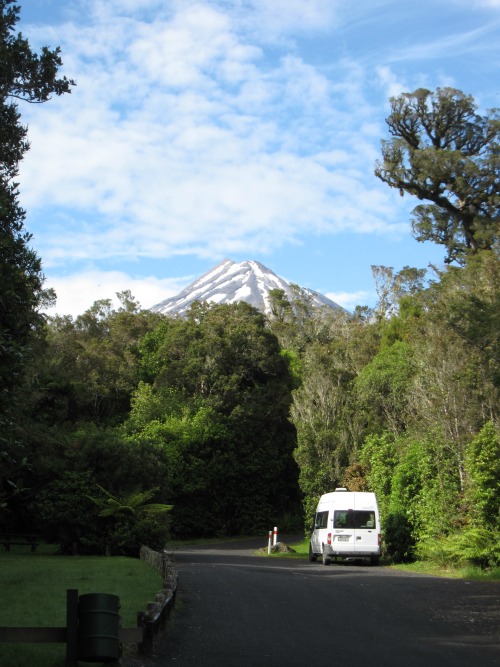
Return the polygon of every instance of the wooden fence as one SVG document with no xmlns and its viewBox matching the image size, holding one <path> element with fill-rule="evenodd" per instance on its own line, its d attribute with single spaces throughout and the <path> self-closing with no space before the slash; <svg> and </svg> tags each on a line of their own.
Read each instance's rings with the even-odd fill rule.
<svg viewBox="0 0 500 667">
<path fill-rule="evenodd" d="M 139 655 L 147 656 L 152 654 L 154 638 L 165 628 L 166 620 L 174 604 L 177 587 L 177 573 L 173 565 L 171 554 L 166 552 L 158 553 L 146 547 L 141 547 L 140 558 L 156 569 L 162 578 L 163 582 L 163 587 L 157 595 L 154 602 L 148 602 L 145 610 L 137 613 L 137 627 L 125 628 L 119 626 L 117 640 L 120 644 L 137 644 Z M 65 667 L 77 667 L 79 656 L 79 600 L 78 589 L 67 589 L 67 610 L 65 627 L 0 627 L 0 643 L 66 643 Z M 117 657 L 116 665 L 120 663 Z"/>
<path fill-rule="evenodd" d="M 166 551 L 160 553 L 143 546 L 140 551 L 140 558 L 154 568 L 161 576 L 163 583 L 163 588 L 156 596 L 156 601 L 147 603 L 146 612 L 139 612 L 137 616 L 137 625 L 142 628 L 144 632 L 142 641 L 138 645 L 139 655 L 147 656 L 152 654 L 154 638 L 165 628 L 166 621 L 174 605 L 177 587 L 178 575 L 173 562 L 172 554 Z"/>
</svg>

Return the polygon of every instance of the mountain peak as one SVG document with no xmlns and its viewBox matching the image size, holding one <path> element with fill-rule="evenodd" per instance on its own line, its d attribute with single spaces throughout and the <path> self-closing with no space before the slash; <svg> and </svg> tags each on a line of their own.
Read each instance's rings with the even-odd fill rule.
<svg viewBox="0 0 500 667">
<path fill-rule="evenodd" d="M 261 263 L 254 260 L 245 260 L 239 263 L 229 259 L 225 259 L 220 263 L 189 285 L 176 296 L 167 299 L 153 306 L 151 310 L 159 313 L 184 316 L 191 305 L 194 301 L 209 302 L 229 304 L 244 301 L 266 314 L 270 314 L 270 305 L 269 292 L 274 289 L 283 290 L 290 300 L 293 296 L 293 291 L 289 282 L 277 275 Z M 306 288 L 302 288 L 311 298 L 312 305 L 318 307 L 325 306 L 335 309 L 341 308 L 338 304 L 317 292 Z"/>
</svg>

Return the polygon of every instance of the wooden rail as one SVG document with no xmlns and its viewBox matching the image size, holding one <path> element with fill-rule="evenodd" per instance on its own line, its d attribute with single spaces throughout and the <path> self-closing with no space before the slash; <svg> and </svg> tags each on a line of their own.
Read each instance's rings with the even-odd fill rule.
<svg viewBox="0 0 500 667">
<path fill-rule="evenodd" d="M 146 611 L 137 613 L 137 627 L 118 628 L 118 639 L 121 644 L 137 644 L 139 655 L 148 656 L 152 655 L 154 638 L 164 629 L 167 617 L 174 605 L 177 586 L 177 572 L 173 569 L 170 555 L 166 553 L 160 553 L 144 548 L 141 552 L 141 559 L 146 560 L 162 575 L 164 588 L 157 594 L 155 602 L 148 603 Z M 65 667 L 78 667 L 78 629 L 79 625 L 78 608 L 79 604 L 78 589 L 67 589 L 67 604 L 66 627 L 0 627 L 0 643 L 66 643 L 66 656 Z"/>
<path fill-rule="evenodd" d="M 30 532 L 24 533 L 5 533 L 0 535 L 0 541 L 5 547 L 6 551 L 10 551 L 10 547 L 13 545 L 26 546 L 31 546 L 31 552 L 35 552 L 35 551 L 39 543 L 38 536 Z"/>
<path fill-rule="evenodd" d="M 66 643 L 66 654 L 65 667 L 78 667 L 78 589 L 67 589 L 67 622 L 66 627 L 0 627 L 0 643 Z M 121 643 L 137 643 L 140 647 L 144 641 L 146 631 L 144 627 L 118 628 L 118 638 Z"/>
<path fill-rule="evenodd" d="M 22 627 L 0 627 L 0 643 L 66 643 L 67 639 L 67 627 L 32 627 L 24 626 Z M 143 642 L 144 629 L 141 627 L 132 627 L 128 628 L 119 628 L 119 638 L 122 643 L 130 644 L 135 643 L 139 644 Z"/>
</svg>

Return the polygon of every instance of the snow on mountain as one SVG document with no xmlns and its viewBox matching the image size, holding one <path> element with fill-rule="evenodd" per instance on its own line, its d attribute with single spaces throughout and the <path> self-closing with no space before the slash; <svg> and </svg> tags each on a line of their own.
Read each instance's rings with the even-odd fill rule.
<svg viewBox="0 0 500 667">
<path fill-rule="evenodd" d="M 283 290 L 290 300 L 292 296 L 292 291 L 289 283 L 259 262 L 250 260 L 237 263 L 229 259 L 226 259 L 189 285 L 176 296 L 167 299 L 153 306 L 151 310 L 159 313 L 183 316 L 195 300 L 213 302 L 220 304 L 227 304 L 244 301 L 250 304 L 266 314 L 270 313 L 269 291 L 275 289 Z M 324 306 L 336 309 L 341 308 L 338 304 L 315 291 L 303 288 L 311 298 L 312 305 L 317 307 Z"/>
</svg>

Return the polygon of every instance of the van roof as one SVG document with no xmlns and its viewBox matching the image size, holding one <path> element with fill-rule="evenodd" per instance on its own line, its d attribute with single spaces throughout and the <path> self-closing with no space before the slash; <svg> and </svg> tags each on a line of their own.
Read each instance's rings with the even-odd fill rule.
<svg viewBox="0 0 500 667">
<path fill-rule="evenodd" d="M 340 508 L 365 509 L 373 509 L 377 508 L 377 502 L 375 493 L 371 492 L 351 492 L 346 490 L 340 491 L 336 490 L 333 492 L 327 493 L 322 495 L 317 506 L 324 505 L 336 506 Z"/>
</svg>

